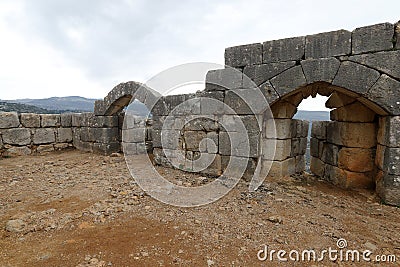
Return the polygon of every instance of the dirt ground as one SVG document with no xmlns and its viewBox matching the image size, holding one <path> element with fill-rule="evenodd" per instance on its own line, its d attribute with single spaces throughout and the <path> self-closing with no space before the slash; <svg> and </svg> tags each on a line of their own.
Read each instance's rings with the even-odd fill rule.
<svg viewBox="0 0 400 267">
<path fill-rule="evenodd" d="M 130 175 L 123 157 L 108 157 L 71 150 L 43 155 L 0 159 L 0 266 L 202 266 L 376 266 L 377 262 L 330 261 L 326 256 L 324 261 L 279 262 L 275 253 L 273 260 L 260 261 L 257 257 L 257 252 L 267 244 L 269 250 L 301 251 L 308 250 L 338 249 L 337 242 L 341 237 L 347 241 L 347 249 L 372 251 L 371 259 L 375 261 L 375 255 L 395 255 L 398 263 L 386 263 L 379 266 L 398 266 L 400 259 L 400 208 L 383 205 L 372 191 L 351 191 L 340 189 L 309 176 L 293 177 L 277 182 L 267 181 L 256 193 L 249 193 L 245 182 L 241 183 L 222 199 L 209 205 L 193 208 L 182 208 L 166 205 L 150 197 L 140 189 Z M 185 185 L 195 186 L 208 180 L 201 176 L 158 167 L 159 172 Z"/>
</svg>

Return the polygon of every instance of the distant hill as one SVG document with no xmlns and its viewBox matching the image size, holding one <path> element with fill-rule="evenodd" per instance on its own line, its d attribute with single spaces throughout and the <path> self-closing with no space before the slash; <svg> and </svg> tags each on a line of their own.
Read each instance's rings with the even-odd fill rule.
<svg viewBox="0 0 400 267">
<path fill-rule="evenodd" d="M 67 97 L 54 97 L 43 99 L 28 99 L 6 100 L 0 100 L 0 111 L 8 112 L 12 111 L 20 113 L 35 113 L 50 114 L 70 112 L 93 112 L 94 108 L 94 103 L 97 99 L 88 99 L 83 97 L 75 96 L 71 96 Z M 130 112 L 135 115 L 142 116 L 148 116 L 148 110 L 145 105 L 140 102 L 135 100 L 130 108 Z"/>
<path fill-rule="evenodd" d="M 329 121 L 330 119 L 330 113 L 326 111 L 315 111 L 297 110 L 299 111 L 295 114 L 294 119 L 306 120 L 311 121 Z"/>
<path fill-rule="evenodd" d="M 42 99 L 28 99 L 6 100 L 2 100 L 10 103 L 17 103 L 31 105 L 41 108 L 49 110 L 64 111 L 85 112 L 89 112 L 93 111 L 94 107 L 94 103 L 96 99 L 88 99 L 83 97 L 75 96 L 70 96 L 66 97 L 54 97 Z"/>
</svg>

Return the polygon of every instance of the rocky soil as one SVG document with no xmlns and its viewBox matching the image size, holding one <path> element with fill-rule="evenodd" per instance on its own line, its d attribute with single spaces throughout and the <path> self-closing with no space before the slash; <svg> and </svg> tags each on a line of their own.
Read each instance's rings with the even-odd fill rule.
<svg viewBox="0 0 400 267">
<path fill-rule="evenodd" d="M 270 250 L 314 249 L 319 252 L 330 247 L 337 249 L 337 242 L 341 237 L 346 240 L 348 249 L 371 250 L 374 255 L 395 255 L 400 262 L 400 208 L 382 205 L 372 191 L 346 191 L 317 180 L 311 176 L 292 177 L 279 181 L 267 181 L 256 193 L 248 193 L 246 183 L 241 183 L 226 196 L 216 202 L 206 206 L 194 208 L 181 208 L 169 206 L 153 199 L 140 189 L 130 175 L 122 156 L 112 157 L 90 154 L 72 150 L 65 152 L 55 152 L 44 155 L 0 159 L 0 266 L 171 266 L 282 266 L 275 257 L 273 262 L 257 260 L 257 252 L 266 244 Z M 164 168 L 157 167 L 159 172 L 180 184 L 188 186 L 196 186 L 211 180 L 206 177 Z M 368 266 L 367 262 L 331 262 L 326 259 L 322 262 L 286 262 L 287 266 Z M 390 267 L 399 263 L 385 263 Z"/>
</svg>

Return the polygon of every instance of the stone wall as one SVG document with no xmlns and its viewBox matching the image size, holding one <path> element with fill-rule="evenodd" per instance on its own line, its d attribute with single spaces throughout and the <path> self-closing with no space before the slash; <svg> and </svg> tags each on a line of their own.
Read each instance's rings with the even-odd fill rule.
<svg viewBox="0 0 400 267">
<path fill-rule="evenodd" d="M 120 114 L 120 120 L 126 120 L 120 124 L 122 133 L 122 149 L 125 155 L 135 155 L 144 154 L 148 152 L 151 154 L 153 149 L 152 134 L 152 120 L 142 117 L 134 115 L 128 115 Z"/>
<path fill-rule="evenodd" d="M 0 115 L 0 152 L 2 156 L 28 155 L 32 154 L 64 149 L 72 146 L 73 137 L 71 125 L 72 119 L 72 114 L 64 114 L 60 115 L 52 114 L 18 114 L 14 112 L 2 112 Z"/>
</svg>

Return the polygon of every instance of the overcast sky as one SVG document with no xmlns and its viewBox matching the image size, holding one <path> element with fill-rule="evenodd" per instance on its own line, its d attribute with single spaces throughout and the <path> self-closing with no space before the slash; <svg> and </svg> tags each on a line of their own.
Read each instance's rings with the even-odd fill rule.
<svg viewBox="0 0 400 267">
<path fill-rule="evenodd" d="M 112 1 L 98 0 L 0 0 L 0 99 L 35 98 L 76 95 L 93 98 L 102 98 L 118 83 L 131 80 L 144 82 L 161 71 L 179 64 L 202 61 L 223 64 L 224 49 L 231 46 L 342 29 L 351 30 L 357 27 L 384 22 L 394 23 L 399 20 L 400 0 L 388 1 L 267 1 L 263 0 L 247 1 L 224 0 L 216 1 L 176 1 L 116 0 Z"/>
</svg>

